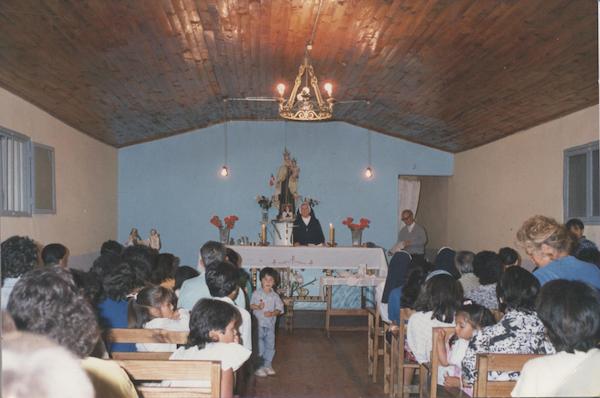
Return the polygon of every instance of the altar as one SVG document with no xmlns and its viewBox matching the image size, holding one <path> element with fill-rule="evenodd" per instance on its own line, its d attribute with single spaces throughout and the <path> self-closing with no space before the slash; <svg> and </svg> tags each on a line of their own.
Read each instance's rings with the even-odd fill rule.
<svg viewBox="0 0 600 398">
<path fill-rule="evenodd" d="M 387 261 L 384 250 L 380 248 L 348 247 L 298 246 L 230 246 L 242 256 L 243 267 L 251 270 L 253 288 L 257 287 L 257 270 L 266 267 L 270 267 L 282 270 L 321 270 L 325 271 L 325 276 L 320 278 L 320 295 L 292 296 L 282 297 L 286 303 L 288 308 L 286 314 L 286 329 L 292 330 L 293 310 L 294 302 L 324 302 L 326 306 L 326 315 L 325 328 L 328 334 L 330 330 L 348 330 L 339 327 L 335 328 L 330 325 L 330 317 L 335 316 L 345 316 L 366 315 L 364 293 L 366 287 L 372 287 L 384 279 L 387 272 Z M 332 307 L 334 285 L 340 285 L 360 287 L 361 295 L 361 308 L 349 309 L 336 309 Z M 342 271 L 358 271 L 359 277 L 349 277 L 352 273 Z M 337 270 L 340 275 L 334 276 L 332 270 Z"/>
</svg>

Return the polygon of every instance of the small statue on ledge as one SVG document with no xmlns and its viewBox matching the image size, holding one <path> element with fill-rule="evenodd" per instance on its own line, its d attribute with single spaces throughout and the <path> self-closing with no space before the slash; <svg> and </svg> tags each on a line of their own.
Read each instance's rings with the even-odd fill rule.
<svg viewBox="0 0 600 398">
<path fill-rule="evenodd" d="M 159 251 L 161 247 L 161 243 L 160 236 L 157 231 L 156 229 L 151 229 L 149 238 L 148 239 L 148 243 L 149 247 L 158 251 Z"/>
<path fill-rule="evenodd" d="M 131 229 L 128 239 L 125 244 L 124 246 L 127 247 L 133 246 L 141 243 L 142 241 L 137 229 L 135 227 Z"/>
</svg>

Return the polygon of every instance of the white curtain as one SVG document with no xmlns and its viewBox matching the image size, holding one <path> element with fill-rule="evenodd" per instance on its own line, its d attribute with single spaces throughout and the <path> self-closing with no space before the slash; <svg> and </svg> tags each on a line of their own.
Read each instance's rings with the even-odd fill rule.
<svg viewBox="0 0 600 398">
<path fill-rule="evenodd" d="M 421 182 L 418 177 L 406 177 L 400 176 L 398 179 L 398 232 L 404 225 L 401 219 L 402 210 L 403 211 L 407 209 L 412 211 L 416 219 L 419 199 Z"/>
</svg>

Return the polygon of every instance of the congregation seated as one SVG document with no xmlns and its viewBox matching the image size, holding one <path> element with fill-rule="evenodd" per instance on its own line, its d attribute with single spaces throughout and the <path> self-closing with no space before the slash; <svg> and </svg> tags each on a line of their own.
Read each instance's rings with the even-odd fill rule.
<svg viewBox="0 0 600 398">
<path fill-rule="evenodd" d="M 74 283 L 69 271 L 61 267 L 45 267 L 32 270 L 21 277 L 14 287 L 9 299 L 8 310 L 18 330 L 44 335 L 68 350 L 81 359 L 81 365 L 91 380 L 98 397 L 138 397 L 135 389 L 126 373 L 116 364 L 90 356 L 100 342 L 100 331 L 93 308 Z"/>
<path fill-rule="evenodd" d="M 511 396 L 597 396 L 600 391 L 600 379 L 597 372 L 600 368 L 600 350 L 597 346 L 600 342 L 600 293 L 588 284 L 579 281 L 553 280 L 543 286 L 537 301 L 537 313 L 545 327 L 547 336 L 556 349 L 555 354 L 533 359 L 526 363 L 522 370 L 521 375 L 513 391 Z"/>
<path fill-rule="evenodd" d="M 127 262 L 122 260 L 110 268 L 107 273 L 101 276 L 102 291 L 100 301 L 97 307 L 100 324 L 103 330 L 114 328 L 128 328 L 128 297 L 136 292 L 144 286 L 145 282 L 137 277 L 134 267 Z M 121 351 L 132 352 L 136 350 L 135 345 L 128 343 L 113 343 L 108 347 L 109 351 Z"/>
<path fill-rule="evenodd" d="M 477 354 L 486 353 L 529 354 L 551 354 L 555 352 L 551 343 L 547 341 L 543 324 L 535 312 L 535 300 L 540 288 L 539 282 L 531 273 L 520 267 L 509 267 L 503 274 L 497 285 L 497 299 L 505 313 L 499 322 L 492 326 L 484 327 L 471 341 L 462 361 L 462 375 L 464 385 L 472 386 L 477 377 L 486 377 L 477 374 L 476 361 Z M 491 376 L 496 379 L 513 380 L 518 378 L 518 374 L 512 373 L 510 374 L 495 374 Z"/>
<path fill-rule="evenodd" d="M 157 257 L 155 263 L 152 268 L 150 273 L 149 282 L 154 285 L 160 285 L 170 289 L 174 289 L 175 283 L 175 273 L 178 267 L 179 267 L 180 259 L 171 253 L 160 253 Z"/>
<path fill-rule="evenodd" d="M 28 237 L 12 236 L 1 243 L 0 252 L 1 279 L 2 283 L 0 304 L 2 309 L 5 309 L 8 303 L 10 293 L 20 277 L 27 272 L 33 269 L 39 263 L 38 254 L 38 249 L 35 242 Z"/>
<path fill-rule="evenodd" d="M 434 271 L 439 270 L 444 271 L 448 273 L 457 280 L 462 276 L 456 266 L 456 252 L 454 249 L 447 247 L 442 247 L 438 252 L 434 261 Z"/>
<path fill-rule="evenodd" d="M 469 292 L 479 286 L 479 280 L 473 272 L 473 263 L 475 255 L 472 251 L 459 251 L 456 255 L 456 265 L 461 275 L 459 281 L 463 287 L 464 294 L 468 297 Z"/>
<path fill-rule="evenodd" d="M 378 301 L 382 315 L 382 319 L 385 321 L 389 321 L 388 316 L 388 308 L 391 292 L 396 289 L 401 289 L 407 278 L 411 267 L 412 259 L 409 253 L 402 250 L 400 250 L 393 255 L 390 261 L 386 278 L 381 287 L 377 288 Z M 399 303 L 400 300 L 399 291 L 391 298 Z M 396 302 L 393 303 L 394 308 L 399 308 Z M 398 317 L 397 313 L 394 318 Z"/>
<path fill-rule="evenodd" d="M 413 309 L 422 286 L 425 282 L 428 272 L 431 267 L 431 264 L 427 263 L 425 259 L 421 257 L 422 258 L 416 258 L 411 261 L 405 283 L 401 286 L 394 289 L 390 292 L 388 303 L 388 319 L 398 324 L 400 321 L 400 310 L 403 308 L 409 308 Z"/>
<path fill-rule="evenodd" d="M 173 291 L 161 286 L 151 286 L 143 289 L 137 294 L 135 298 L 130 298 L 128 312 L 128 328 L 161 329 L 175 331 L 189 331 L 189 312 L 184 309 L 174 310 L 175 295 Z M 160 343 L 136 343 L 136 347 L 137 351 L 174 352 L 177 348 L 176 344 Z"/>
<path fill-rule="evenodd" d="M 42 249 L 41 254 L 42 262 L 44 266 L 58 266 L 67 267 L 68 262 L 69 250 L 63 245 L 59 243 L 52 243 L 47 245 Z"/>
<path fill-rule="evenodd" d="M 541 285 L 555 279 L 578 280 L 588 283 L 600 290 L 600 269 L 594 265 L 577 259 L 569 254 L 573 243 L 572 238 L 566 227 L 552 218 L 539 215 L 530 218 L 525 221 L 517 233 L 517 240 L 527 253 L 538 268 L 534 273 L 535 277 L 540 281 Z"/>
<path fill-rule="evenodd" d="M 232 304 L 217 299 L 201 299 L 194 307 L 190 316 L 190 331 L 187 344 L 176 351 L 171 355 L 170 360 L 216 360 L 221 361 L 221 398 L 233 397 L 234 374 L 250 357 L 251 351 L 240 344 L 238 331 L 241 318 L 237 307 Z M 188 386 L 195 387 L 199 383 L 192 381 L 168 381 L 166 385 L 182 387 Z"/>
<path fill-rule="evenodd" d="M 206 283 L 211 297 L 217 300 L 223 301 L 236 307 L 240 314 L 241 318 L 239 325 L 239 332 L 241 339 L 241 344 L 250 351 L 252 351 L 252 323 L 250 313 L 243 307 L 237 304 L 234 300 L 241 290 L 238 285 L 239 281 L 239 271 L 236 266 L 227 261 L 222 261 L 211 264 L 206 271 Z"/>
<path fill-rule="evenodd" d="M 96 396 L 92 383 L 80 363 L 79 359 L 70 352 L 44 336 L 23 332 L 14 332 L 7 334 L 3 333 L 2 344 L 2 396 L 16 398 L 92 398 Z"/>
<path fill-rule="evenodd" d="M 197 301 L 203 298 L 210 298 L 211 296 L 206 280 L 206 273 L 211 264 L 224 261 L 226 258 L 226 248 L 222 243 L 214 241 L 208 241 L 201 247 L 199 259 L 198 263 L 199 275 L 183 282 L 179 295 L 178 307 L 191 311 Z M 246 308 L 246 303 L 245 296 L 239 288 L 240 291 L 235 298 L 236 305 L 242 308 Z"/>
<path fill-rule="evenodd" d="M 521 266 L 521 259 L 517 251 L 510 247 L 503 247 L 498 250 L 498 255 L 505 268 L 512 266 Z"/>
<path fill-rule="evenodd" d="M 473 264 L 474 273 L 478 278 L 480 286 L 470 291 L 467 297 L 480 304 L 490 309 L 498 309 L 498 303 L 496 293 L 497 283 L 501 276 L 504 266 L 499 255 L 491 251 L 481 251 L 475 256 Z"/>
<path fill-rule="evenodd" d="M 447 327 L 454 326 L 454 320 L 456 311 L 462 303 L 463 295 L 462 287 L 458 281 L 446 271 L 438 270 L 433 272 L 428 276 L 424 287 L 418 297 L 415 307 L 416 312 L 409 318 L 407 329 L 407 343 L 409 348 L 417 362 L 424 363 L 429 362 L 432 348 L 432 329 L 435 327 Z"/>
</svg>

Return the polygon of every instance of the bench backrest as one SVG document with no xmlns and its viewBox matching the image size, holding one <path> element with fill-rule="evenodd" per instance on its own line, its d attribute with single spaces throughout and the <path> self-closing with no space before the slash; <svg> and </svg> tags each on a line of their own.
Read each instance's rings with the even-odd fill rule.
<svg viewBox="0 0 600 398">
<path fill-rule="evenodd" d="M 535 354 L 501 354 L 487 353 L 477 355 L 477 362 L 478 376 L 474 388 L 474 397 L 505 397 L 509 396 L 517 381 L 500 381 L 488 380 L 488 372 L 492 371 L 505 372 L 516 372 L 521 370 L 525 363 L 531 359 L 542 356 Z"/>
<path fill-rule="evenodd" d="M 221 367 L 220 361 L 153 360 L 122 359 L 124 360 L 115 360 L 127 373 L 134 383 L 141 397 L 148 398 L 161 398 L 176 397 L 181 398 L 220 397 Z M 204 382 L 202 387 L 183 387 L 152 385 L 144 385 L 144 382 L 160 382 L 165 380 Z"/>
</svg>

